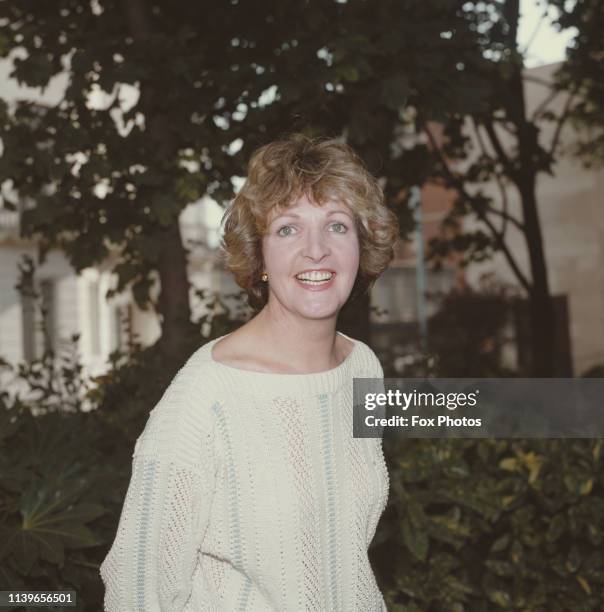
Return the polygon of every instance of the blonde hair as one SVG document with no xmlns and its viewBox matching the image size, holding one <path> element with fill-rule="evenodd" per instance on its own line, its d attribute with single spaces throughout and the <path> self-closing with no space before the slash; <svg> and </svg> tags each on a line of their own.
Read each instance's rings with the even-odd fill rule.
<svg viewBox="0 0 604 612">
<path fill-rule="evenodd" d="M 310 138 L 302 134 L 293 134 L 283 139 L 267 144 L 256 150 L 250 159 L 246 181 L 222 218 L 224 233 L 221 243 L 221 259 L 236 281 L 247 293 L 250 305 L 258 311 L 269 301 L 267 283 L 260 281 L 263 270 L 262 238 L 266 231 L 269 214 L 274 208 L 283 209 L 294 204 L 303 194 L 312 202 L 321 205 L 328 200 L 341 201 L 349 207 L 355 219 L 359 240 L 360 256 L 359 271 L 349 301 L 369 290 L 394 257 L 394 246 L 400 233 L 396 215 L 385 206 L 383 193 L 377 181 L 368 171 L 360 159 L 349 146 L 335 139 Z"/>
</svg>

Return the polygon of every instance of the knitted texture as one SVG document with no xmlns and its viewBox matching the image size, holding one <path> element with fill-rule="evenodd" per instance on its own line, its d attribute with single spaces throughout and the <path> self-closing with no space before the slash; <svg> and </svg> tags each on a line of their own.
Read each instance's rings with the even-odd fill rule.
<svg viewBox="0 0 604 612">
<path fill-rule="evenodd" d="M 377 357 L 367 345 L 351 338 L 355 346 L 344 362 L 334 369 L 314 374 L 275 374 L 246 371 L 214 361 L 211 350 L 220 337 L 199 348 L 178 373 L 155 408 L 135 446 L 131 478 L 114 542 L 99 571 L 105 585 L 105 612 L 304 611 L 383 612 L 386 608 L 366 554 L 387 501 L 388 479 L 380 439 L 352 438 L 352 378 L 384 377 Z"/>
</svg>

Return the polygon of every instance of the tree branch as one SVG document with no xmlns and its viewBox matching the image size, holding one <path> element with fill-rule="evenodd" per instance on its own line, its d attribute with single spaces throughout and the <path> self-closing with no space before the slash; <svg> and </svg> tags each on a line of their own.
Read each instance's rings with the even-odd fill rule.
<svg viewBox="0 0 604 612">
<path fill-rule="evenodd" d="M 493 173 L 502 197 L 503 210 L 494 209 L 493 207 L 487 206 L 488 210 L 493 213 L 498 214 L 503 218 L 503 223 L 500 231 L 501 235 L 505 235 L 508 220 L 512 221 L 519 227 L 519 222 L 508 213 L 508 197 L 499 172 L 495 169 Z M 480 130 L 480 127 L 475 118 L 472 118 L 472 123 L 479 145 L 484 156 L 495 162 L 495 161 L 488 152 Z"/>
<path fill-rule="evenodd" d="M 500 234 L 486 215 L 473 204 L 474 200 L 467 191 L 462 181 L 454 175 L 452 171 L 427 124 L 425 122 L 422 127 L 428 138 L 434 151 L 438 158 L 450 182 L 458 191 L 470 204 L 477 215 L 488 227 L 518 280 L 528 293 L 532 293 L 532 287 L 528 280 L 522 272 L 505 242 L 503 235 Z"/>
<path fill-rule="evenodd" d="M 560 140 L 562 128 L 570 116 L 572 105 L 580 86 L 579 82 L 569 94 L 563 109 L 562 113 L 558 119 L 558 121 L 551 144 L 549 151 L 550 158 L 553 159 Z"/>
<path fill-rule="evenodd" d="M 515 181 L 516 177 L 516 173 L 509 158 L 506 153 L 496 132 L 493 122 L 489 119 L 484 121 L 483 123 L 495 151 L 501 161 L 505 171 L 510 178 Z"/>
<path fill-rule="evenodd" d="M 488 211 L 501 217 L 510 222 L 518 228 L 521 232 L 525 233 L 525 228 L 522 222 L 517 218 L 510 214 L 507 210 L 507 193 L 506 195 L 506 205 L 503 210 L 497 209 L 491 206 L 487 206 Z M 504 229 L 506 225 L 502 226 L 501 234 L 504 235 L 505 233 Z"/>
<path fill-rule="evenodd" d="M 558 90 L 554 90 L 542 101 L 534 111 L 531 116 L 531 122 L 537 120 L 542 111 L 562 92 Z"/>
<path fill-rule="evenodd" d="M 480 127 L 476 119 L 472 117 L 472 123 L 476 137 L 479 144 L 482 152 L 484 156 L 495 162 L 495 160 L 490 154 L 487 150 L 486 144 L 483 139 L 480 131 Z"/>
</svg>

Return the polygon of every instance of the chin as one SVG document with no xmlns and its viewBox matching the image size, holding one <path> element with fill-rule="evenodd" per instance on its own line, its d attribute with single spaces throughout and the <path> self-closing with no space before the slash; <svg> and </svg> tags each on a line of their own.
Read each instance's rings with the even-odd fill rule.
<svg viewBox="0 0 604 612">
<path fill-rule="evenodd" d="M 314 319 L 318 320 L 334 318 L 338 316 L 341 306 L 328 306 L 325 305 L 314 308 L 301 308 L 297 309 L 298 313 L 305 318 L 310 319 Z"/>
</svg>

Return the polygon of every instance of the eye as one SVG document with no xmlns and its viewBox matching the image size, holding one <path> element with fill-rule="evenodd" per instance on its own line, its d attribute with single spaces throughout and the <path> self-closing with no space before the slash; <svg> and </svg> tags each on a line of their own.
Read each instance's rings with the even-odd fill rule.
<svg viewBox="0 0 604 612">
<path fill-rule="evenodd" d="M 292 235 L 292 232 L 290 231 L 283 233 L 283 230 L 292 230 L 294 226 L 288 225 L 284 225 L 277 231 L 277 235 L 284 236 L 288 236 Z"/>
<path fill-rule="evenodd" d="M 347 231 L 347 227 L 344 223 L 338 222 L 336 222 L 332 224 L 331 227 L 335 227 L 334 226 L 341 228 L 336 230 L 335 229 L 335 233 L 344 233 Z"/>
</svg>

